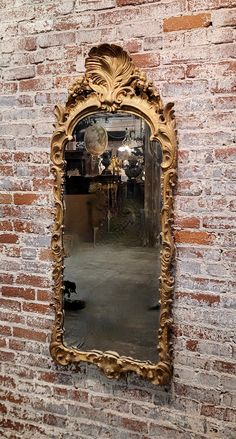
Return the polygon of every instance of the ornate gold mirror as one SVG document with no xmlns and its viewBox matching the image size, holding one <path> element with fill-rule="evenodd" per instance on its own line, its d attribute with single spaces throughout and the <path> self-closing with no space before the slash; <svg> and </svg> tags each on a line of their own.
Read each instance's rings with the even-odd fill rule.
<svg viewBox="0 0 236 439">
<path fill-rule="evenodd" d="M 133 371 L 157 384 L 165 384 L 171 377 L 170 331 L 171 327 L 171 304 L 174 281 L 172 274 L 174 247 L 171 228 L 173 198 L 172 193 L 176 178 L 176 148 L 175 125 L 171 103 L 164 107 L 158 93 L 142 72 L 135 67 L 129 55 L 118 46 L 105 44 L 91 49 L 85 63 L 86 73 L 70 87 L 68 100 L 65 107 L 56 106 L 57 123 L 52 142 L 51 158 L 53 163 L 52 170 L 55 176 L 54 191 L 56 210 L 52 247 L 54 263 L 55 322 L 50 346 L 52 356 L 58 364 L 65 365 L 82 361 L 97 364 L 108 377 L 118 378 L 126 372 Z"/>
</svg>

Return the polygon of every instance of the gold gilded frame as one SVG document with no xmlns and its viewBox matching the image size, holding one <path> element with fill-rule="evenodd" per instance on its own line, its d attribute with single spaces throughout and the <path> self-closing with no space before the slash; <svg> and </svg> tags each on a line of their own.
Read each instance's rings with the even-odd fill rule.
<svg viewBox="0 0 236 439">
<path fill-rule="evenodd" d="M 51 151 L 52 171 L 54 175 L 55 220 L 51 246 L 54 258 L 54 267 L 53 271 L 55 320 L 52 332 L 50 351 L 55 363 L 65 365 L 82 361 L 95 364 L 100 367 L 109 378 L 118 378 L 126 372 L 132 371 L 156 384 L 166 384 L 170 379 L 172 371 L 170 332 L 172 323 L 171 312 L 171 306 L 174 283 L 172 272 L 172 264 L 175 251 L 171 227 L 173 216 L 173 190 L 176 180 L 176 138 L 174 114 L 171 103 L 164 106 L 158 92 L 151 82 L 147 80 L 145 74 L 135 67 L 129 55 L 120 46 L 105 44 L 91 49 L 85 63 L 86 70 L 84 75 L 78 78 L 69 89 L 69 96 L 65 108 L 58 104 L 55 109 L 57 120 L 51 144 Z M 161 232 L 162 238 L 160 292 L 160 325 L 158 339 L 159 361 L 156 365 L 148 361 L 138 361 L 128 357 L 121 357 L 116 352 L 110 351 L 103 352 L 94 350 L 86 352 L 65 345 L 63 341 L 63 325 L 64 321 L 63 300 L 63 217 L 64 213 L 63 200 L 64 166 L 64 149 L 67 142 L 72 139 L 73 131 L 78 121 L 98 111 L 115 112 L 126 112 L 142 117 L 151 128 L 151 141 L 159 141 L 162 147 L 162 193 Z"/>
</svg>

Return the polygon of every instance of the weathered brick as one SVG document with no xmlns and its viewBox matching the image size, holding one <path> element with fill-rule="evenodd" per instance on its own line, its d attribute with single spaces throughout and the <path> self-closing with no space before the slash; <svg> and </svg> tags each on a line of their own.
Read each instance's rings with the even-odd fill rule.
<svg viewBox="0 0 236 439">
<path fill-rule="evenodd" d="M 23 123 L 20 123 L 16 124 L 5 124 L 0 127 L 2 135 L 9 136 L 18 136 L 22 137 L 23 136 L 27 136 L 31 135 L 32 131 L 32 128 L 30 124 Z"/>
<path fill-rule="evenodd" d="M 39 64 L 37 67 L 37 74 L 40 76 L 48 75 L 51 74 L 56 75 L 66 73 L 71 73 L 76 71 L 75 65 L 75 61 L 68 61 L 66 62 L 56 62 L 44 64 Z"/>
<path fill-rule="evenodd" d="M 0 204 L 11 204 L 12 202 L 12 195 L 10 194 L 0 193 Z"/>
<path fill-rule="evenodd" d="M 154 67 L 158 66 L 160 62 L 159 58 L 159 54 L 147 53 L 140 53 L 138 54 L 133 54 L 132 57 L 133 60 L 136 65 L 141 68 L 145 68 Z"/>
<path fill-rule="evenodd" d="M 207 63 L 203 64 L 205 65 L 199 64 L 194 64 L 187 66 L 186 75 L 193 78 L 196 77 L 204 79 L 207 79 L 207 77 L 217 75 L 218 77 L 223 76 L 233 75 L 233 71 L 234 72 L 236 67 L 236 63 L 233 61 L 221 61 L 223 62 Z"/>
<path fill-rule="evenodd" d="M 173 82 L 165 83 L 162 88 L 162 92 L 164 96 L 191 96 L 195 95 L 204 94 L 208 91 L 208 84 L 206 80 L 197 80 L 193 81 L 189 80 L 190 81 L 185 81 Z"/>
<path fill-rule="evenodd" d="M 189 10 L 198 11 L 196 10 L 214 9 L 218 9 L 230 7 L 234 6 L 235 4 L 234 0 L 189 0 Z"/>
<path fill-rule="evenodd" d="M 234 8 L 226 10 L 218 9 L 220 10 L 215 10 L 212 14 L 212 18 L 213 26 L 222 26 L 220 27 L 227 26 L 232 26 L 236 25 L 236 21 L 235 12 Z"/>
<path fill-rule="evenodd" d="M 23 307 L 22 305 L 23 311 L 24 311 L 36 314 L 40 314 L 44 315 L 52 313 L 51 312 L 51 310 L 50 310 L 48 305 L 44 305 L 40 303 L 23 303 Z"/>
<path fill-rule="evenodd" d="M 155 0 L 146 0 L 148 1 L 142 0 L 117 0 L 117 6 L 123 6 L 132 5 L 136 6 L 137 5 L 141 5 L 145 3 L 153 3 L 157 1 Z"/>
<path fill-rule="evenodd" d="M 19 84 L 19 89 L 21 92 L 36 91 L 40 90 L 49 89 L 51 85 L 51 79 L 47 78 L 48 79 L 40 78 L 39 79 L 35 79 L 21 80 Z"/>
<path fill-rule="evenodd" d="M 6 69 L 4 73 L 4 79 L 7 80 L 15 80 L 33 78 L 35 75 L 35 67 L 33 66 L 24 66 L 20 67 L 17 67 L 9 69 Z"/>
<path fill-rule="evenodd" d="M 39 47 L 45 48 L 53 46 L 59 46 L 69 44 L 73 44 L 75 41 L 75 33 L 73 32 L 61 32 L 59 33 L 49 34 L 47 33 L 43 34 L 38 37 L 38 43 Z"/>
<path fill-rule="evenodd" d="M 142 43 L 137 39 L 133 39 L 124 44 L 123 48 L 130 53 L 136 53 L 141 51 L 142 47 Z M 157 49 L 157 46 L 154 48 Z M 146 50 L 148 50 L 147 48 Z"/>
<path fill-rule="evenodd" d="M 23 94 L 22 95 L 18 95 L 17 100 L 17 102 L 18 106 L 23 107 L 32 107 L 33 105 L 33 100 L 32 96 Z"/>
<path fill-rule="evenodd" d="M 13 335 L 14 337 L 18 337 L 24 339 L 26 338 L 27 339 L 41 341 L 46 341 L 46 336 L 43 332 L 39 332 L 32 330 L 18 327 L 14 327 L 16 328 L 13 328 Z"/>
<path fill-rule="evenodd" d="M 44 277 L 33 275 L 23 274 L 21 274 L 17 276 L 16 281 L 17 284 L 28 285 L 34 287 L 46 287 L 50 286 L 50 282 L 46 279 Z"/>
</svg>

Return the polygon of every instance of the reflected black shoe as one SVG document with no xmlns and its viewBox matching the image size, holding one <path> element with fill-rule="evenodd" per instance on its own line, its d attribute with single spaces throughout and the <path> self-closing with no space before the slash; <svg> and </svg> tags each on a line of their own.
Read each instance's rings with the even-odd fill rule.
<svg viewBox="0 0 236 439">
<path fill-rule="evenodd" d="M 82 300 L 71 300 L 65 299 L 64 302 L 64 306 L 65 310 L 77 311 L 78 310 L 84 309 L 86 305 L 86 302 Z"/>
<path fill-rule="evenodd" d="M 157 305 L 154 305 L 148 308 L 148 310 L 153 311 L 151 310 L 156 310 L 160 309 L 160 304 L 155 304 Z"/>
</svg>

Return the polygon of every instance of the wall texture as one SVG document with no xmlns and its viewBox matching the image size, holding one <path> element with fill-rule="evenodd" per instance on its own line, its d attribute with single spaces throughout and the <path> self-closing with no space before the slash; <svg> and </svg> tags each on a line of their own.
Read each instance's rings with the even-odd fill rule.
<svg viewBox="0 0 236 439">
<path fill-rule="evenodd" d="M 51 0 L 1 0 L 1 57 L 0 174 L 1 229 L 0 366 L 0 438 L 40 438 L 191 439 L 234 439 L 236 395 L 235 368 L 235 300 L 233 296 L 235 273 L 234 233 L 235 221 L 235 167 L 232 162 L 236 149 L 233 134 L 233 56 L 234 0 Z M 129 50 L 138 66 L 146 70 L 159 89 L 165 102 L 173 100 L 175 104 L 179 144 L 179 180 L 175 203 L 175 231 L 177 247 L 176 290 L 174 304 L 174 379 L 168 388 L 158 388 L 130 375 L 127 380 L 117 382 L 108 380 L 93 367 L 82 366 L 80 372 L 54 366 L 48 351 L 53 314 L 49 304 L 52 300 L 50 248 L 51 229 L 53 218 L 52 179 L 49 168 L 50 137 L 52 133 L 54 103 L 65 101 L 68 86 L 83 69 L 85 56 L 91 46 L 101 42 L 115 42 Z"/>
</svg>

